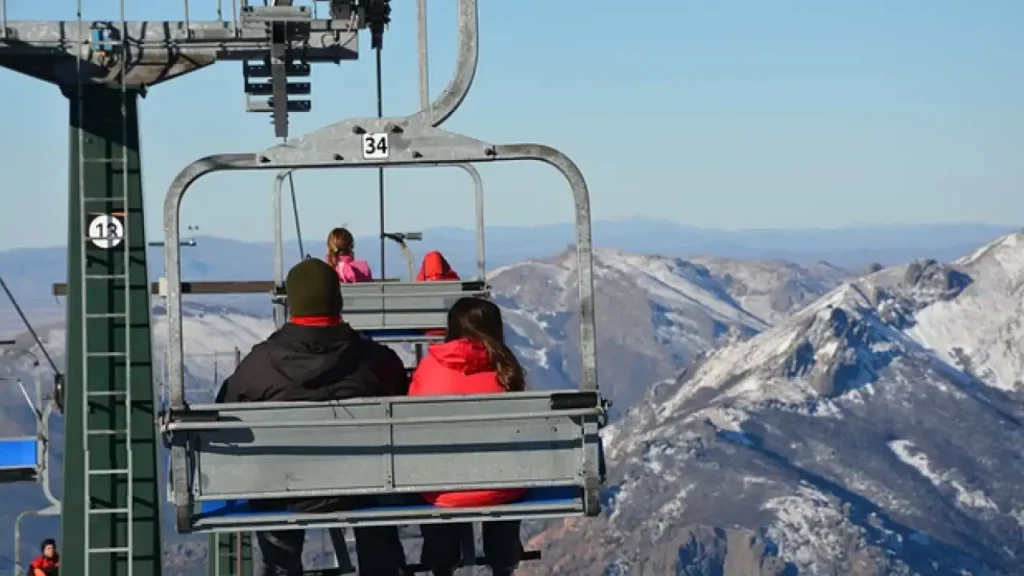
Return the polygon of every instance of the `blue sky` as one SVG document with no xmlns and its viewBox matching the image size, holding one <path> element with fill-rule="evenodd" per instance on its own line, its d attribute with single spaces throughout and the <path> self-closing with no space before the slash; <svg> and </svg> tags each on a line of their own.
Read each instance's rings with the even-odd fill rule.
<svg viewBox="0 0 1024 576">
<path fill-rule="evenodd" d="M 537 141 L 560 147 L 580 164 L 590 184 L 596 220 L 641 215 L 708 227 L 741 228 L 833 227 L 852 224 L 975 221 L 1016 223 L 1024 209 L 1024 77 L 1021 73 L 1023 3 L 1016 0 L 965 2 L 915 0 L 842 2 L 656 0 L 639 13 L 628 12 L 629 3 L 607 1 L 493 0 L 481 2 L 481 63 L 470 98 L 444 127 L 495 142 Z M 5 205 L 0 212 L 0 249 L 66 243 L 67 104 L 55 87 L 0 70 L 0 107 L 5 137 L 0 145 Z M 150 237 L 157 234 L 162 199 L 173 176 L 192 160 L 212 153 L 252 151 L 275 143 L 267 116 L 245 113 L 239 63 L 223 63 L 154 88 L 142 105 L 143 156 Z M 193 188 L 183 206 L 183 223 L 197 225 L 205 233 L 251 240 L 269 239 L 271 174 L 210 175 Z M 419 229 L 439 225 L 470 225 L 473 212 L 468 177 L 454 169 L 400 170 L 388 173 L 389 229 Z M 567 184 L 548 166 L 505 163 L 482 168 L 488 189 L 487 215 L 489 223 L 528 225 L 567 221 L 572 213 Z M 359 234 L 374 234 L 377 226 L 376 177 L 374 171 L 318 171 L 296 177 L 305 236 L 346 222 Z M 365 41 L 362 61 L 314 68 L 314 113 L 292 116 L 293 136 L 345 118 L 374 115 L 373 57 Z M 417 109 L 415 1 L 397 0 L 385 50 L 385 114 L 402 115 Z M 430 0 L 431 92 L 438 95 L 454 71 L 455 0 Z M 8 1 L 10 19 L 72 18 L 73 2 Z M 129 0 L 130 19 L 180 19 L 169 3 Z M 115 2 L 86 0 L 88 18 L 116 18 Z M 193 18 L 210 17 L 216 0 L 192 0 Z"/>
</svg>

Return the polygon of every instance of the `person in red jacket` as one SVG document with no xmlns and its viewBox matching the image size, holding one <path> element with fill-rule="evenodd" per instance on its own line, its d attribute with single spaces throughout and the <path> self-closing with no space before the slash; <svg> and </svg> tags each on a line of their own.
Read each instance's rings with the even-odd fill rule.
<svg viewBox="0 0 1024 576">
<path fill-rule="evenodd" d="M 522 391 L 525 387 L 524 371 L 514 354 L 504 343 L 501 309 L 490 301 L 477 298 L 462 298 L 453 305 L 447 316 L 447 332 L 445 342 L 431 346 L 413 375 L 408 395 L 444 395 L 485 394 Z M 461 563 L 461 536 L 467 525 L 459 524 L 426 524 L 421 526 L 423 538 L 423 562 L 435 576 L 450 576 Z M 494 575 L 507 576 L 513 573 L 523 553 L 519 521 L 495 521 L 483 523 L 483 541 L 486 560 Z M 472 507 L 504 504 L 522 498 L 526 489 L 505 489 L 422 494 L 426 500 L 439 507 Z"/>
<path fill-rule="evenodd" d="M 420 270 L 417 275 L 416 281 L 453 281 L 460 280 L 459 276 L 451 267 L 449 263 L 440 252 L 435 250 L 427 253 L 422 262 Z"/>
<path fill-rule="evenodd" d="M 57 576 L 59 572 L 59 565 L 60 559 L 56 547 L 56 542 L 52 539 L 45 539 L 41 545 L 41 555 L 36 558 L 31 562 L 26 576 Z"/>
<path fill-rule="evenodd" d="M 455 281 L 461 280 L 459 276 L 452 268 L 449 263 L 440 252 L 435 250 L 429 252 L 425 255 L 418 273 L 415 281 L 422 282 Z M 438 336 L 446 334 L 445 330 L 425 330 L 424 334 L 430 336 Z"/>
</svg>

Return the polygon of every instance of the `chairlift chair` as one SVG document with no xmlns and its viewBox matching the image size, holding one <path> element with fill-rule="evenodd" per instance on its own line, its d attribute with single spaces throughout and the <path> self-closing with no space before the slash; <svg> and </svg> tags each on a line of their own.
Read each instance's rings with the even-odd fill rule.
<svg viewBox="0 0 1024 576">
<path fill-rule="evenodd" d="M 236 533 L 241 531 L 330 528 L 596 516 L 600 513 L 599 489 L 604 477 L 599 430 L 605 421 L 607 404 L 598 394 L 592 250 L 589 193 L 580 169 L 557 149 L 537 144 L 496 145 L 437 128 L 461 104 L 473 79 L 477 57 L 477 0 L 458 0 L 460 47 L 456 74 L 441 96 L 428 108 L 405 118 L 363 118 L 343 121 L 263 151 L 209 156 L 188 165 L 173 181 L 164 202 L 164 246 L 168 319 L 169 408 L 161 417 L 161 430 L 170 448 L 170 492 L 177 530 L 182 533 Z M 185 399 L 180 256 L 180 203 L 197 179 L 216 171 L 467 165 L 471 163 L 534 160 L 553 166 L 568 180 L 574 197 L 579 290 L 581 365 L 579 391 L 537 391 L 473 396 L 365 398 L 326 402 L 191 404 Z M 459 297 L 487 292 L 484 282 L 384 282 L 342 285 L 347 320 L 381 340 L 400 341 L 419 331 L 443 328 L 448 307 Z M 472 508 L 442 508 L 427 504 L 378 506 L 331 513 L 268 512 L 250 504 L 256 500 L 345 496 L 397 496 L 426 492 L 513 488 L 528 488 L 527 497 L 510 504 Z M 277 281 L 274 296 L 282 304 L 288 296 Z"/>
</svg>

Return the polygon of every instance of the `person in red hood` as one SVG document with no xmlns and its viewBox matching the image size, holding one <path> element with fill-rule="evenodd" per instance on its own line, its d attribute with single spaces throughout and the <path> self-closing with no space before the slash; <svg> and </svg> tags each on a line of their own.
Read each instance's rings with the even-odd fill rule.
<svg viewBox="0 0 1024 576">
<path fill-rule="evenodd" d="M 416 277 L 416 281 L 453 281 L 460 280 L 459 275 L 453 270 L 448 262 L 439 251 L 430 251 L 425 255 L 419 272 Z"/>
<path fill-rule="evenodd" d="M 430 251 L 425 255 L 419 272 L 416 277 L 416 281 L 424 282 L 451 281 L 461 280 L 459 276 L 451 267 L 449 263 L 439 251 Z M 446 334 L 444 330 L 426 330 L 424 333 L 429 336 L 437 336 Z"/>
<path fill-rule="evenodd" d="M 26 576 L 57 576 L 59 573 L 59 567 L 60 559 L 56 547 L 56 542 L 52 539 L 45 539 L 41 545 L 41 555 L 36 558 L 31 562 Z"/>
<path fill-rule="evenodd" d="M 484 394 L 522 391 L 525 387 L 524 372 L 518 360 L 504 342 L 501 310 L 490 301 L 477 298 L 462 298 L 453 305 L 448 313 L 446 339 L 444 343 L 433 345 L 414 372 L 409 391 L 410 396 Z M 461 563 L 461 536 L 466 524 L 426 524 L 421 526 L 423 538 L 423 563 L 430 568 L 435 576 L 450 576 Z M 495 521 L 483 523 L 483 538 L 485 557 L 494 574 L 503 576 L 512 574 L 522 555 L 519 521 Z M 526 489 L 505 489 L 422 494 L 426 500 L 439 507 L 473 507 L 505 504 L 521 498 Z"/>
</svg>

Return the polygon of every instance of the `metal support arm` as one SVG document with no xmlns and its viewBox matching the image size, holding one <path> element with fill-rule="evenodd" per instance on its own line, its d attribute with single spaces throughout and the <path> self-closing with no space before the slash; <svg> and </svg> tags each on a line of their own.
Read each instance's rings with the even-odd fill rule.
<svg viewBox="0 0 1024 576">
<path fill-rule="evenodd" d="M 409 118 L 414 123 L 424 122 L 434 127 L 439 126 L 452 115 L 464 100 L 474 80 L 479 57 L 479 39 L 478 0 L 459 0 L 458 8 L 459 45 L 455 74 L 441 95 L 427 107 Z M 425 53 L 425 49 L 421 47 L 421 52 Z"/>
</svg>

